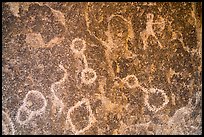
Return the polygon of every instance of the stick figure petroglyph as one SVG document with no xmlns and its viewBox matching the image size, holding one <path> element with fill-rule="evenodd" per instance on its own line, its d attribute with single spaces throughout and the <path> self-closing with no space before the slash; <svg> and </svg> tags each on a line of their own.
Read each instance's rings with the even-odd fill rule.
<svg viewBox="0 0 204 137">
<path fill-rule="evenodd" d="M 145 51 L 148 44 L 147 39 L 148 41 L 149 36 L 151 36 L 152 35 L 157 41 L 160 48 L 164 48 L 163 47 L 158 38 L 155 34 L 155 31 L 154 33 L 152 25 L 156 23 L 153 23 L 154 14 L 149 13 L 147 14 L 147 18 L 146 29 L 144 31 L 140 32 L 140 35 L 143 41 L 143 48 Z"/>
</svg>

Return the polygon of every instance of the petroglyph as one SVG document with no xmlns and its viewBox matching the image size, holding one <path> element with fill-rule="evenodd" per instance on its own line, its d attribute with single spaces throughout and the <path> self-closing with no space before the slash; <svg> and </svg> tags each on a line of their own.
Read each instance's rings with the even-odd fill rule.
<svg viewBox="0 0 204 137">
<path fill-rule="evenodd" d="M 45 110 L 47 106 L 47 101 L 43 94 L 40 92 L 36 90 L 33 90 L 29 91 L 26 95 L 26 96 L 23 101 L 24 103 L 24 105 L 22 106 L 24 106 L 33 112 L 38 113 L 42 113 L 44 110 L 45 112 Z"/>
<path fill-rule="evenodd" d="M 155 34 L 155 31 L 154 33 L 152 25 L 154 24 L 153 20 L 154 18 L 154 14 L 150 13 L 149 13 L 145 16 L 147 17 L 146 28 L 146 29 L 141 32 L 140 35 L 143 41 L 143 48 L 145 51 L 148 45 L 148 42 L 147 41 L 150 36 L 153 36 L 156 40 L 157 41 L 160 48 L 164 48 L 163 47 L 158 38 Z"/>
<path fill-rule="evenodd" d="M 34 115 L 34 113 L 23 105 L 21 106 L 20 107 L 17 112 L 16 117 L 16 122 L 20 124 L 20 125 L 24 125 L 28 123 L 29 121 L 30 123 L 30 121 Z"/>
<path fill-rule="evenodd" d="M 202 89 L 202 64 L 201 59 L 202 39 L 202 3 L 184 2 L 180 3 L 158 2 L 112 2 L 108 3 L 90 2 L 85 3 L 65 2 L 36 2 L 16 3 L 3 2 L 2 7 L 2 35 L 3 40 L 2 65 L 3 72 L 2 77 L 2 134 L 66 134 L 70 135 L 74 134 L 115 135 L 121 134 L 140 135 L 202 134 Z"/>
<path fill-rule="evenodd" d="M 26 43 L 30 46 L 34 48 L 51 48 L 57 45 L 57 44 L 61 44 L 59 43 L 65 38 L 61 37 L 55 37 L 52 39 L 47 43 L 45 43 L 43 39 L 41 34 L 39 33 L 28 33 L 26 36 Z"/>
<path fill-rule="evenodd" d="M 72 42 L 70 46 L 71 50 L 76 54 L 81 54 L 79 55 L 83 54 L 83 53 L 86 48 L 86 42 L 83 40 L 79 38 L 75 38 Z"/>
<path fill-rule="evenodd" d="M 6 112 L 2 110 L 2 134 L 5 135 L 14 135 L 15 133 L 14 125 L 10 117 Z"/>
<path fill-rule="evenodd" d="M 58 112 L 55 112 L 59 115 L 61 115 L 62 111 L 64 108 L 64 104 L 60 98 L 56 95 L 58 91 L 59 93 L 60 91 L 58 90 L 60 90 L 58 86 L 61 86 L 62 83 L 64 83 L 68 76 L 67 70 L 65 69 L 63 65 L 59 64 L 59 68 L 63 70 L 64 71 L 64 75 L 63 78 L 56 82 L 52 84 L 50 89 L 52 94 L 52 98 L 51 96 L 53 103 L 53 107 L 55 108 L 52 108 Z"/>
<path fill-rule="evenodd" d="M 19 124 L 23 125 L 28 123 L 33 117 L 33 116 L 37 116 L 43 114 L 45 112 L 47 105 L 47 101 L 43 94 L 40 92 L 36 90 L 32 90 L 28 92 L 25 97 L 23 101 L 23 103 L 18 110 L 17 114 L 16 115 L 16 120 Z"/>
<path fill-rule="evenodd" d="M 168 103 L 169 101 L 168 97 L 164 91 L 163 90 L 151 88 L 150 90 L 149 88 L 149 93 L 144 95 L 146 96 L 144 97 L 145 99 L 145 104 L 149 110 L 155 112 L 155 113 L 160 110 L 164 108 Z M 150 105 L 149 100 L 150 94 L 149 96 L 150 93 L 155 94 L 161 93 L 161 95 L 162 95 L 164 99 L 163 98 L 163 102 L 161 106 L 157 107 L 154 105 Z"/>
<path fill-rule="evenodd" d="M 71 126 L 73 133 L 78 134 L 80 134 L 89 129 L 92 125 L 92 124 L 96 122 L 96 120 L 92 112 L 92 111 L 89 100 L 85 98 L 82 99 L 82 100 L 78 102 L 72 107 L 68 110 L 67 117 L 67 123 L 68 121 L 71 125 Z M 83 104 L 84 104 L 86 108 L 89 113 L 88 119 L 88 123 L 87 126 L 81 129 L 77 129 L 77 128 L 73 122 L 72 123 L 71 112 L 72 114 L 75 110 L 76 109 L 82 105 Z"/>
<path fill-rule="evenodd" d="M 123 79 L 125 83 L 126 83 L 129 88 L 134 88 L 138 86 L 139 86 L 138 80 L 135 75 L 129 75 Z"/>
<path fill-rule="evenodd" d="M 82 70 L 81 74 L 81 78 L 83 83 L 89 85 L 87 84 L 92 84 L 94 81 L 95 83 L 95 81 L 97 77 L 96 73 L 93 69 L 89 68 L 86 68 Z"/>
</svg>

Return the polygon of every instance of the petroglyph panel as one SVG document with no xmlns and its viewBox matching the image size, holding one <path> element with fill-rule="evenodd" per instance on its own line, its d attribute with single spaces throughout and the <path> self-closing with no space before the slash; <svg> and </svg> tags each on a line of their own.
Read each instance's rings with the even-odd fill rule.
<svg viewBox="0 0 204 137">
<path fill-rule="evenodd" d="M 91 135 L 119 135 L 123 134 L 138 135 L 153 135 L 202 134 L 202 89 L 202 21 L 202 2 L 92 2 L 2 2 L 2 134 L 29 135 L 35 134 L 40 135 L 72 135 L 76 134 Z"/>
</svg>

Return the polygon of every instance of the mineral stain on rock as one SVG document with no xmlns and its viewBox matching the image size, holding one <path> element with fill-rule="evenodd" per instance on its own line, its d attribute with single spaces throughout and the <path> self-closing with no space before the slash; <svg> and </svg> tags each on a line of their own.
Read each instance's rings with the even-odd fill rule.
<svg viewBox="0 0 204 137">
<path fill-rule="evenodd" d="M 58 135 L 65 134 L 106 134 L 156 135 L 195 134 L 202 134 L 202 104 L 201 94 L 202 82 L 202 56 L 202 2 L 196 2 L 91 2 L 78 3 L 74 2 L 2 2 L 2 9 L 2 130 L 2 134 L 41 134 L 45 135 L 50 134 Z"/>
</svg>

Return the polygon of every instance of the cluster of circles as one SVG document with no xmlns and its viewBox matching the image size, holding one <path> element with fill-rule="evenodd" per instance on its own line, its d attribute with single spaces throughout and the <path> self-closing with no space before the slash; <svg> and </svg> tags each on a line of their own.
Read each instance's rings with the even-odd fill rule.
<svg viewBox="0 0 204 137">
<path fill-rule="evenodd" d="M 169 101 L 168 97 L 164 91 L 164 90 L 159 89 L 155 88 L 150 88 L 149 90 L 145 88 L 140 85 L 138 80 L 136 76 L 134 75 L 129 75 L 122 79 L 122 81 L 127 87 L 132 89 L 137 87 L 141 89 L 145 94 L 145 98 L 144 96 L 145 102 L 146 107 L 147 105 L 148 110 L 156 112 L 160 110 L 166 105 L 167 105 Z M 86 42 L 83 40 L 79 38 L 75 38 L 72 42 L 71 46 L 70 47 L 73 52 L 78 55 L 82 56 L 83 60 L 84 60 L 85 68 L 82 70 L 81 75 L 81 79 L 84 84 L 91 84 L 95 81 L 97 77 L 96 73 L 93 69 L 88 67 L 87 61 L 85 55 L 84 56 L 84 52 L 86 49 Z M 156 94 L 160 93 L 164 100 L 163 104 L 159 107 L 153 106 L 155 105 L 150 105 L 149 100 L 149 96 L 150 92 L 152 94 Z"/>
<path fill-rule="evenodd" d="M 23 103 L 18 110 L 16 117 L 16 121 L 20 124 L 23 125 L 28 123 L 33 117 L 33 116 L 37 116 L 42 114 L 44 112 L 47 105 L 47 102 L 43 94 L 40 92 L 36 90 L 32 90 L 27 93 L 25 99 L 24 97 Z M 27 117 L 23 119 L 22 120 L 23 115 L 22 117 L 23 114 L 27 114 Z M 35 99 L 36 97 L 36 100 L 32 101 L 31 100 L 31 99 Z M 40 103 L 40 106 L 34 104 L 37 104 Z"/>
<path fill-rule="evenodd" d="M 166 106 L 164 105 L 167 105 L 169 101 L 168 97 L 164 91 L 164 90 L 159 89 L 155 88 L 150 88 L 149 90 L 145 88 L 140 85 L 138 80 L 136 76 L 134 75 L 129 75 L 122 79 L 122 82 L 124 82 L 128 88 L 132 88 L 130 89 L 138 87 L 139 88 L 145 93 L 144 100 L 145 105 L 147 106 L 148 110 L 155 112 L 159 111 L 160 110 Z M 158 107 L 154 106 L 155 105 L 150 105 L 149 100 L 149 96 L 150 92 L 152 94 L 156 94 L 160 93 L 161 95 L 164 99 L 164 100 L 163 104 Z"/>
<path fill-rule="evenodd" d="M 75 54 L 82 57 L 85 65 L 85 67 L 82 71 L 81 73 L 81 77 L 82 83 L 87 84 L 85 85 L 91 84 L 95 81 L 97 77 L 96 73 L 94 69 L 88 67 L 88 64 L 86 58 L 84 54 L 84 52 L 86 49 L 86 44 L 85 40 L 83 40 L 79 38 L 75 38 L 72 42 L 70 46 L 71 49 L 74 53 Z"/>
</svg>

